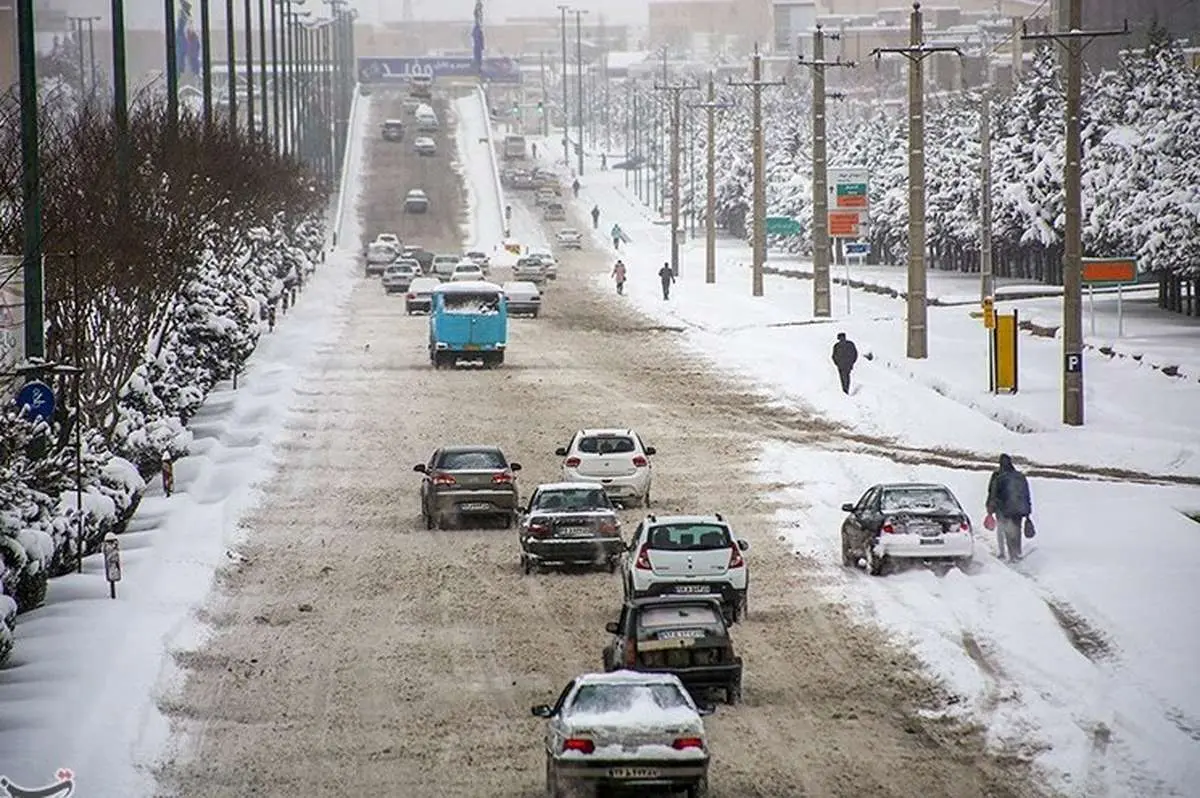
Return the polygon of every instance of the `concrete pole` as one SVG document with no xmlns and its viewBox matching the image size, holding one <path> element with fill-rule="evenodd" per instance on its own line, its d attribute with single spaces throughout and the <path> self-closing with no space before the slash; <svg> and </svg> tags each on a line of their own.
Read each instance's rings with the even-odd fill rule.
<svg viewBox="0 0 1200 798">
<path fill-rule="evenodd" d="M 176 136 L 179 117 L 179 72 L 176 31 L 175 5 L 174 0 L 164 0 L 165 34 L 165 68 L 167 99 L 167 135 L 171 140 Z"/>
<path fill-rule="evenodd" d="M 710 71 L 708 86 L 706 160 L 706 283 L 712 284 L 716 282 L 716 272 L 715 171 L 715 130 L 716 96 L 714 76 Z"/>
<path fill-rule="evenodd" d="M 1082 368 L 1082 248 L 1081 201 L 1081 111 L 1082 55 L 1083 39 L 1072 38 L 1067 40 L 1066 79 L 1066 154 L 1064 170 L 1065 218 L 1063 271 L 1063 345 L 1064 367 L 1063 423 L 1080 427 L 1084 422 L 1084 386 Z M 1069 23 L 1065 30 L 1078 31 L 1082 29 L 1082 0 L 1069 0 Z M 1071 363 L 1075 368 L 1066 368 Z"/>
<path fill-rule="evenodd" d="M 761 55 L 756 48 L 752 62 L 753 124 L 753 151 L 754 165 L 753 188 L 753 244 L 752 295 L 756 297 L 763 296 L 764 290 L 763 268 L 766 252 L 765 229 L 765 151 L 762 124 L 762 110 Z"/>
<path fill-rule="evenodd" d="M 1022 34 L 1023 19 L 1019 17 L 1014 17 L 1012 21 L 1013 23 L 1012 42 L 1011 81 L 1012 88 L 1015 90 L 1023 70 L 1023 56 L 1024 48 Z"/>
<path fill-rule="evenodd" d="M 258 0 L 259 30 L 259 42 L 260 100 L 260 113 L 262 120 L 262 127 L 265 139 L 270 134 L 270 104 L 267 41 L 268 27 L 268 21 L 265 11 L 265 5 L 264 0 Z"/>
<path fill-rule="evenodd" d="M 818 318 L 831 316 L 830 242 L 828 220 L 828 193 L 826 125 L 826 88 L 824 60 L 825 53 L 823 32 L 818 24 L 813 35 L 813 142 L 812 147 L 813 169 L 812 193 L 813 203 L 813 252 L 814 274 L 813 315 Z"/>
<path fill-rule="evenodd" d="M 924 118 L 923 99 L 923 58 L 919 54 L 909 59 L 909 258 L 907 312 L 907 358 L 924 359 L 928 357 L 927 320 L 927 278 L 925 256 Z M 916 50 L 923 44 L 922 17 L 919 3 L 914 3 L 910 24 L 910 48 Z"/>
<path fill-rule="evenodd" d="M 562 107 L 563 143 L 564 163 L 568 168 L 570 164 L 569 135 L 569 109 L 567 63 L 567 13 L 570 7 L 566 5 L 557 6 L 561 13 L 562 72 L 561 76 L 562 86 Z"/>
<path fill-rule="evenodd" d="M 205 133 L 211 133 L 214 119 L 213 100 L 212 65 L 211 28 L 209 0 L 200 0 L 201 33 L 202 53 L 202 115 Z"/>
<path fill-rule="evenodd" d="M 244 33 L 245 45 L 247 100 L 246 106 L 247 128 L 251 139 L 255 134 L 254 63 L 253 56 L 253 21 L 251 0 L 244 0 L 244 19 L 245 29 Z"/>
<path fill-rule="evenodd" d="M 679 240 L 680 218 L 680 146 L 682 115 L 681 110 L 681 89 L 672 89 L 671 145 L 670 165 L 671 175 L 671 266 L 673 274 L 677 277 L 680 272 L 680 244 Z"/>
<path fill-rule="evenodd" d="M 227 65 L 226 78 L 228 113 L 231 131 L 236 137 L 238 129 L 237 95 L 236 90 L 237 82 L 236 59 L 236 43 L 234 9 L 234 0 L 226 0 L 225 6 L 226 14 L 225 22 L 226 26 L 226 59 Z"/>
<path fill-rule="evenodd" d="M 578 144 L 577 161 L 577 171 L 581 177 L 584 173 L 584 151 L 583 140 L 584 136 L 583 105 L 582 49 L 581 26 L 582 15 L 589 12 L 582 10 L 575 10 L 576 20 L 576 59 L 577 73 L 576 77 L 577 99 L 576 105 L 577 109 Z"/>
<path fill-rule="evenodd" d="M 992 251 L 992 210 L 991 191 L 992 187 L 991 164 L 991 127 L 990 123 L 992 87 L 989 74 L 988 83 L 983 90 L 980 113 L 981 173 L 980 216 L 980 247 L 981 301 L 994 295 Z"/>
</svg>

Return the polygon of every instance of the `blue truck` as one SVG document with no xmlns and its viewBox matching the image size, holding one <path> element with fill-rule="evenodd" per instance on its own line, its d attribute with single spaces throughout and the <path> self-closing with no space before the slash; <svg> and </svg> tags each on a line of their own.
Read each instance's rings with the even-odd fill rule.
<svg viewBox="0 0 1200 798">
<path fill-rule="evenodd" d="M 487 368 L 497 367 L 504 362 L 508 331 L 508 314 L 507 299 L 502 287 L 493 283 L 481 281 L 465 281 L 441 284 L 432 292 L 429 322 L 429 353 L 431 364 L 436 368 L 456 365 L 461 362 L 478 362 Z"/>
</svg>

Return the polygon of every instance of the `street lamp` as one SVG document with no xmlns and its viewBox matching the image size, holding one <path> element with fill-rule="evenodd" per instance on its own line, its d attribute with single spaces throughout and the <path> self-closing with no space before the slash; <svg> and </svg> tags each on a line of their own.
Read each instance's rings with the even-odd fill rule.
<svg viewBox="0 0 1200 798">
<path fill-rule="evenodd" d="M 571 7 L 567 5 L 558 5 L 557 7 L 561 14 L 562 70 L 562 107 L 563 141 L 564 163 L 569 167 L 570 162 L 569 139 L 569 117 L 567 63 L 567 21 L 566 16 Z"/>
<path fill-rule="evenodd" d="M 574 10 L 576 17 L 576 49 L 577 71 L 576 79 L 577 93 L 576 107 L 577 107 L 576 123 L 578 130 L 578 143 L 577 147 L 578 163 L 578 173 L 582 176 L 584 172 L 583 129 L 583 101 L 582 50 L 581 23 L 582 16 L 589 12 L 585 10 Z"/>
</svg>

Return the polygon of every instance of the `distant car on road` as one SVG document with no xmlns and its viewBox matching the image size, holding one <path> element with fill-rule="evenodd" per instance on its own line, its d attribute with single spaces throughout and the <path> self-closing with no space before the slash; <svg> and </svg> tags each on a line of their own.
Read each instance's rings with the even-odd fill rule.
<svg viewBox="0 0 1200 798">
<path fill-rule="evenodd" d="M 486 280 L 482 270 L 478 264 L 472 261 L 461 261 L 455 265 L 454 270 L 450 276 L 450 282 L 481 281 Z"/>
<path fill-rule="evenodd" d="M 530 247 L 526 254 L 527 257 L 536 258 L 542 261 L 546 268 L 546 275 L 548 279 L 553 280 L 557 279 L 558 273 L 558 261 L 551 250 L 547 248 L 537 247 Z"/>
<path fill-rule="evenodd" d="M 419 267 L 416 261 L 399 261 L 388 266 L 382 274 L 382 284 L 387 294 L 406 292 L 412 282 L 419 274 Z"/>
<path fill-rule="evenodd" d="M 389 244 L 399 248 L 401 246 L 401 242 L 398 236 L 394 233 L 385 232 L 377 234 L 375 241 L 372 243 Z"/>
<path fill-rule="evenodd" d="M 951 490 L 946 485 L 925 483 L 887 483 L 874 485 L 855 503 L 842 504 L 842 510 L 848 514 L 842 525 L 841 535 L 843 562 L 847 567 L 856 567 L 861 558 L 869 574 L 882 575 L 890 563 L 896 560 L 952 562 L 964 567 L 970 564 L 974 553 L 974 536 L 970 519 Z"/>
<path fill-rule="evenodd" d="M 702 716 L 712 714 L 711 706 L 697 706 L 678 678 L 670 674 L 622 672 L 580 675 L 567 684 L 554 704 L 532 707 L 533 716 L 548 719 L 544 736 L 546 795 L 555 798 L 579 795 L 583 786 L 591 796 L 609 787 L 644 795 L 649 791 L 684 790 L 689 798 L 700 798 L 707 789 L 710 755 Z"/>
<path fill-rule="evenodd" d="M 472 261 L 478 264 L 486 276 L 490 271 L 490 256 L 485 252 L 481 250 L 471 250 L 463 253 L 463 259 Z"/>
<path fill-rule="evenodd" d="M 417 312 L 430 312 L 431 308 L 433 291 L 442 284 L 440 280 L 434 277 L 418 277 L 411 282 L 406 293 L 405 304 L 406 313 L 411 315 Z"/>
<path fill-rule="evenodd" d="M 626 599 L 666 595 L 704 595 L 718 598 L 730 623 L 743 619 L 748 609 L 749 568 L 743 553 L 750 549 L 747 541 L 736 538 L 732 529 L 721 515 L 711 516 L 678 515 L 674 516 L 648 515 L 638 526 L 633 535 L 623 568 L 623 588 Z"/>
<path fill-rule="evenodd" d="M 566 249 L 582 249 L 583 243 L 583 237 L 581 232 L 574 228 L 565 228 L 556 233 L 556 243 L 560 246 Z"/>
<path fill-rule="evenodd" d="M 365 272 L 368 276 L 383 274 L 386 270 L 397 258 L 399 254 L 399 247 L 390 243 L 376 241 L 368 245 L 365 266 Z"/>
<path fill-rule="evenodd" d="M 543 285 L 548 278 L 548 269 L 546 265 L 541 259 L 527 256 L 519 258 L 513 268 L 513 276 L 515 280 L 532 282 L 536 285 Z"/>
<path fill-rule="evenodd" d="M 402 141 L 404 137 L 405 129 L 403 121 L 399 119 L 386 119 L 381 126 L 381 135 L 384 140 L 389 141 Z"/>
<path fill-rule="evenodd" d="M 535 318 L 539 315 L 541 307 L 541 294 L 536 284 L 526 281 L 511 281 L 503 284 L 503 288 L 508 301 L 509 315 L 528 315 Z"/>
<path fill-rule="evenodd" d="M 425 249 L 421 245 L 413 244 L 403 246 L 401 258 L 410 258 L 418 262 L 423 274 L 428 274 L 431 270 L 432 262 L 435 254 Z"/>
<path fill-rule="evenodd" d="M 427 529 L 439 528 L 444 529 L 467 518 L 498 517 L 503 519 L 506 527 L 511 527 L 520 503 L 516 475 L 522 468 L 519 463 L 509 461 L 499 447 L 484 445 L 460 445 L 443 447 L 434 451 L 427 462 L 415 465 L 413 470 L 424 475 L 420 491 L 422 517 Z"/>
<path fill-rule="evenodd" d="M 530 497 L 528 505 L 519 514 L 520 559 L 524 573 L 549 565 L 588 565 L 605 567 L 615 573 L 626 547 L 620 533 L 620 521 L 616 510 L 599 484 L 575 483 L 551 483 L 538 486 Z"/>
<path fill-rule="evenodd" d="M 421 214 L 428 212 L 430 202 L 427 193 L 420 189 L 413 189 L 408 192 L 405 197 L 404 206 L 406 213 Z"/>
<path fill-rule="evenodd" d="M 448 281 L 461 260 L 457 255 L 435 255 L 431 263 L 430 274 L 444 281 Z"/>
<path fill-rule="evenodd" d="M 605 625 L 612 638 L 601 654 L 606 671 L 625 669 L 675 675 L 693 695 L 712 690 L 722 691 L 728 704 L 736 704 L 742 700 L 743 661 L 735 653 L 731 636 L 719 603 L 714 597 L 686 596 L 628 599 L 623 606 L 618 620 Z"/>
<path fill-rule="evenodd" d="M 562 203 L 557 201 L 546 202 L 543 208 L 543 219 L 546 221 L 562 221 L 566 219 L 566 210 Z"/>
<path fill-rule="evenodd" d="M 437 154 L 437 145 L 433 138 L 426 136 L 422 136 L 415 139 L 413 145 L 414 152 L 423 156 L 432 156 Z"/>
<path fill-rule="evenodd" d="M 651 457 L 656 454 L 656 448 L 645 446 L 638 434 L 628 429 L 584 429 L 575 433 L 569 444 L 556 450 L 556 455 L 562 458 L 562 477 L 563 481 L 600 482 L 611 497 L 620 504 L 649 506 L 652 478 Z"/>
</svg>

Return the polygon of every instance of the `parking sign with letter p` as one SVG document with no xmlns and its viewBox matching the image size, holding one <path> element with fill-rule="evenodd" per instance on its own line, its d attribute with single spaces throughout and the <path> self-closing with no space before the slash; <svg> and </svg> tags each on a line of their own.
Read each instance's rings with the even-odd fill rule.
<svg viewBox="0 0 1200 798">
<path fill-rule="evenodd" d="M 1082 372 L 1082 353 L 1066 353 L 1064 356 L 1064 373 L 1069 374 L 1076 374 Z"/>
</svg>

